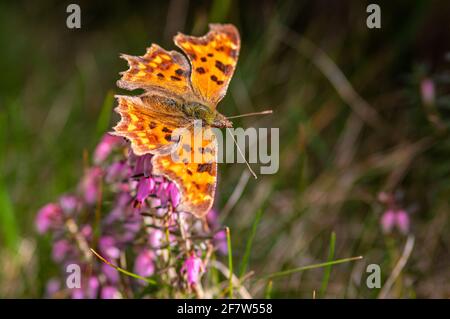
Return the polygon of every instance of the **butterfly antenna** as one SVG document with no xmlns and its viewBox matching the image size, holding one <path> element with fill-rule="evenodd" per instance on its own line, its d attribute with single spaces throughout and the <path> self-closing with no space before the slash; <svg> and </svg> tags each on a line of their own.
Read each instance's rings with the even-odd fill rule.
<svg viewBox="0 0 450 319">
<path fill-rule="evenodd" d="M 240 115 L 233 116 L 227 117 L 229 119 L 245 117 L 256 115 L 260 115 L 271 114 L 274 112 L 271 110 L 265 110 L 267 111 L 258 112 L 248 113 Z"/>
<path fill-rule="evenodd" d="M 257 178 L 257 176 L 250 166 L 245 157 L 240 147 L 231 131 L 230 132 L 229 128 L 226 128 L 226 129 L 229 133 L 231 136 L 233 140 L 236 145 L 238 151 L 244 160 L 250 172 L 256 180 Z"/>
</svg>

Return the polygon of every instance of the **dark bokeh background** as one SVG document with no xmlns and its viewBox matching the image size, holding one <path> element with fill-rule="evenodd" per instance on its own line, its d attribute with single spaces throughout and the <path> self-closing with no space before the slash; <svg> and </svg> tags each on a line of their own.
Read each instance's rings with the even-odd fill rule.
<svg viewBox="0 0 450 319">
<path fill-rule="evenodd" d="M 449 238 L 450 148 L 448 133 L 450 121 L 449 82 L 450 2 L 444 1 L 381 1 L 382 29 L 366 28 L 366 1 L 202 1 L 172 0 L 168 1 L 103 2 L 79 1 L 82 12 L 82 28 L 70 30 L 65 26 L 67 1 L 12 2 L 0 4 L 0 246 L 0 296 L 41 297 L 47 279 L 57 272 L 50 258 L 49 238 L 37 236 L 33 222 L 36 211 L 44 204 L 75 187 L 83 168 L 83 154 L 90 154 L 102 134 L 110 129 L 117 117 L 112 111 L 118 73 L 126 69 L 126 63 L 118 57 L 119 53 L 141 55 L 153 41 L 168 49 L 176 49 L 171 38 L 178 31 L 199 36 L 206 32 L 209 21 L 234 23 L 241 32 L 242 48 L 237 71 L 219 108 L 227 116 L 273 108 L 273 116 L 242 119 L 240 126 L 280 127 L 280 170 L 276 175 L 262 176 L 257 180 L 248 179 L 244 164 L 222 164 L 216 205 L 224 223 L 231 227 L 235 259 L 242 257 L 255 215 L 261 210 L 262 216 L 253 245 L 250 266 L 256 276 L 327 260 L 330 233 L 336 232 L 336 258 L 362 255 L 364 260 L 333 267 L 326 297 L 376 298 L 381 290 L 366 288 L 366 264 L 381 264 L 383 283 L 388 279 L 404 250 L 407 235 L 382 233 L 379 221 L 385 208 L 376 198 L 381 191 L 395 193 L 401 206 L 408 210 L 411 221 L 409 237 L 416 240 L 411 254 L 389 293 L 391 297 L 450 297 Z M 273 296 L 310 298 L 322 285 L 323 270 L 319 269 L 281 278 L 273 282 Z M 433 80 L 437 96 L 431 105 L 423 104 L 419 85 L 425 78 Z M 254 285 L 252 294 L 263 297 L 264 287 Z M 234 206 L 228 201 L 237 186 L 237 202 Z"/>
</svg>

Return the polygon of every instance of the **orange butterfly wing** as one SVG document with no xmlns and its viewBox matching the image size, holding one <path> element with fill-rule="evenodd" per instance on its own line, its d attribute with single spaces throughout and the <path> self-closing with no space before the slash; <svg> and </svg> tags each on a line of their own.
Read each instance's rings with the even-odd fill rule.
<svg viewBox="0 0 450 319">
<path fill-rule="evenodd" d="M 162 175 L 176 183 L 182 195 L 180 204 L 176 207 L 178 211 L 190 212 L 199 218 L 204 217 L 209 211 L 213 205 L 217 178 L 217 159 L 218 147 L 216 139 L 211 129 L 203 127 L 199 132 L 194 133 L 192 129 L 188 129 L 188 134 L 180 134 L 181 140 L 176 150 L 172 154 L 158 155 L 152 158 L 153 168 L 153 173 L 157 175 Z"/>
<path fill-rule="evenodd" d="M 147 97 L 147 105 L 145 105 L 142 97 L 117 96 L 118 102 L 118 106 L 116 110 L 121 116 L 120 122 L 115 126 L 112 134 L 124 137 L 130 140 L 133 152 L 137 155 L 143 155 L 149 153 L 155 154 L 160 153 L 170 152 L 176 141 L 176 137 L 172 133 L 179 126 L 174 119 L 174 117 L 167 119 L 167 117 L 155 110 L 150 109 L 148 105 L 158 105 L 157 98 L 152 98 L 149 104 L 150 97 Z"/>
<path fill-rule="evenodd" d="M 131 90 L 138 88 L 142 88 L 148 91 L 155 90 L 169 91 L 169 92 L 180 96 L 188 94 L 192 92 L 189 80 L 190 70 L 190 65 L 183 55 L 175 51 L 167 51 L 153 43 L 144 56 L 134 56 L 122 54 L 121 57 L 127 60 L 129 65 L 129 69 L 122 73 L 122 78 L 116 83 L 119 87 Z"/>
<path fill-rule="evenodd" d="M 215 108 L 218 102 L 222 99 L 226 92 L 237 63 L 240 47 L 240 40 L 239 33 L 233 25 L 227 24 L 210 24 L 210 30 L 204 37 L 198 37 L 188 36 L 180 33 L 175 36 L 174 40 L 175 44 L 185 52 L 189 59 L 192 67 L 191 74 L 191 82 L 194 93 L 206 104 L 211 108 Z"/>
</svg>

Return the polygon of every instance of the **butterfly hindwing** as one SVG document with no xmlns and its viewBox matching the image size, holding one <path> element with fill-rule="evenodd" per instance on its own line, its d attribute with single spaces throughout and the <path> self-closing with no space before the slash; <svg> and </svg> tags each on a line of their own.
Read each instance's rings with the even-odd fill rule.
<svg viewBox="0 0 450 319">
<path fill-rule="evenodd" d="M 217 176 L 217 142 L 210 128 L 204 128 L 198 133 L 193 133 L 191 129 L 187 134 L 181 134 L 181 140 L 176 149 L 170 154 L 163 154 L 154 156 L 152 160 L 154 174 L 164 176 L 176 183 L 181 193 L 181 201 L 177 208 L 178 211 L 182 211 L 189 212 L 200 218 L 204 217 L 213 205 Z M 207 138 L 200 138 L 200 133 Z"/>
<path fill-rule="evenodd" d="M 191 74 L 191 82 L 194 93 L 210 107 L 215 108 L 218 102 L 222 99 L 226 92 L 230 80 L 234 72 L 237 63 L 240 47 L 240 39 L 238 31 L 233 25 L 227 24 L 211 24 L 209 33 L 202 37 L 198 37 L 188 36 L 180 33 L 174 37 L 174 43 L 185 52 L 189 59 L 192 67 Z"/>
</svg>

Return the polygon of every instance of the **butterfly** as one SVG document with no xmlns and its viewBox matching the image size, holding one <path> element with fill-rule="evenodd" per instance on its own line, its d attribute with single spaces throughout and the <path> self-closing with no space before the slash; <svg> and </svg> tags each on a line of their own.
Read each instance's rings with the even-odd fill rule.
<svg viewBox="0 0 450 319">
<path fill-rule="evenodd" d="M 128 62 L 129 68 L 117 83 L 119 87 L 129 90 L 143 89 L 144 93 L 138 96 L 117 95 L 118 105 L 115 110 L 122 116 L 112 134 L 124 137 L 130 141 L 133 152 L 137 155 L 152 154 L 153 174 L 163 176 L 174 182 L 180 191 L 181 197 L 177 210 L 191 213 L 199 218 L 203 218 L 213 206 L 217 177 L 217 163 L 218 145 L 211 128 L 223 128 L 232 127 L 232 123 L 223 115 L 217 111 L 217 105 L 224 96 L 236 67 L 240 48 L 240 36 L 236 27 L 230 24 L 210 24 L 208 33 L 201 37 L 190 36 L 179 33 L 174 37 L 174 41 L 187 57 L 176 51 L 167 51 L 156 44 L 152 44 L 143 56 L 120 55 Z M 194 142 L 200 134 L 212 136 L 210 139 L 200 140 L 200 144 Z M 202 123 L 201 132 L 195 132 L 193 123 L 197 121 Z M 184 133 L 174 136 L 180 128 L 184 129 Z M 192 158 L 201 159 L 193 162 Z"/>
</svg>

